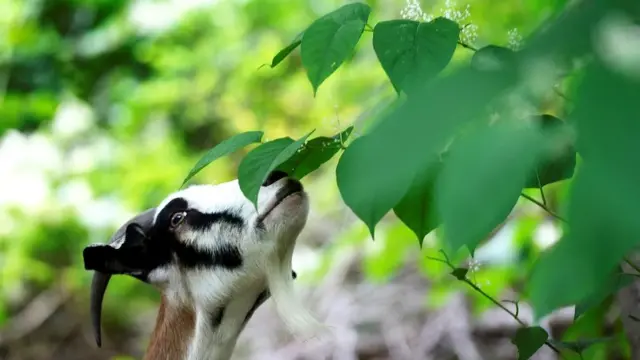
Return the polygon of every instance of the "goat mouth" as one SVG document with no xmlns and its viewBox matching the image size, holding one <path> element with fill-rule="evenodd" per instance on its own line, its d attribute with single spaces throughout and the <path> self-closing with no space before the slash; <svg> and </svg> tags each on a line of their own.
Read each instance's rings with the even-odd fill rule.
<svg viewBox="0 0 640 360">
<path fill-rule="evenodd" d="M 294 179 L 288 179 L 286 183 L 282 188 L 278 190 L 273 201 L 269 204 L 262 214 L 258 215 L 258 222 L 260 223 L 275 209 L 288 198 L 294 196 L 301 196 L 305 194 L 304 189 L 301 183 Z"/>
</svg>

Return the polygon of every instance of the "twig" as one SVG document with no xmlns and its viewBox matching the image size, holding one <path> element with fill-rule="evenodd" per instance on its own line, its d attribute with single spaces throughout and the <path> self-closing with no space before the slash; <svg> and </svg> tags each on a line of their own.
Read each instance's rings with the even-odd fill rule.
<svg viewBox="0 0 640 360">
<path fill-rule="evenodd" d="M 546 207 L 547 205 L 547 203 L 543 187 L 540 180 L 539 173 L 536 168 L 536 175 L 538 186 L 542 200 L 542 202 Z"/>
<path fill-rule="evenodd" d="M 516 318 L 519 314 L 519 303 L 517 301 L 507 300 L 503 300 L 503 302 L 506 302 L 514 304 L 516 308 L 515 314 Z"/>
<path fill-rule="evenodd" d="M 492 302 L 510 315 L 521 325 L 526 327 L 527 326 L 517 315 L 507 308 L 502 304 L 500 302 L 493 298 L 472 282 L 469 280 L 465 278 L 465 279 L 461 280 L 470 286 L 476 291 Z"/>
<path fill-rule="evenodd" d="M 465 48 L 475 52 L 479 51 L 478 50 L 478 49 L 474 47 L 459 40 L 458 43 L 460 45 Z"/>
<path fill-rule="evenodd" d="M 624 261 L 640 275 L 640 267 L 634 264 L 628 257 L 624 257 Z M 631 274 L 634 275 L 636 274 Z"/>
<path fill-rule="evenodd" d="M 444 260 L 437 258 L 429 256 L 426 256 L 427 259 L 443 263 L 450 266 L 451 268 L 451 264 Z"/>
<path fill-rule="evenodd" d="M 550 209 L 549 210 L 548 206 L 542 203 L 530 196 L 524 193 L 521 193 L 521 196 L 538 206 L 544 210 L 550 215 L 555 218 L 566 223 L 568 223 L 568 221 L 564 218 L 554 212 Z"/>
<path fill-rule="evenodd" d="M 476 285 L 470 281 L 466 278 L 462 280 L 462 281 L 469 285 L 476 291 L 492 302 L 510 315 L 523 327 L 529 326 L 523 322 L 518 316 L 518 315 L 514 313 L 507 308 L 498 301 L 489 295 Z M 559 349 L 557 349 L 550 341 L 545 341 L 545 345 L 546 345 L 556 353 L 559 355 L 561 354 Z"/>
<path fill-rule="evenodd" d="M 468 285 L 477 292 L 500 308 L 506 312 L 519 324 L 524 327 L 529 326 L 521 320 L 518 315 L 507 308 L 501 303 L 497 300 L 492 297 L 471 281 L 466 277 L 455 277 Z M 445 263 L 455 270 L 455 268 L 444 251 L 440 249 L 440 251 L 446 259 L 444 260 L 431 257 L 427 257 L 427 258 L 441 262 Z M 546 347 L 547 346 L 557 354 L 562 357 L 560 350 L 554 346 L 548 339 L 545 343 Z"/>
</svg>

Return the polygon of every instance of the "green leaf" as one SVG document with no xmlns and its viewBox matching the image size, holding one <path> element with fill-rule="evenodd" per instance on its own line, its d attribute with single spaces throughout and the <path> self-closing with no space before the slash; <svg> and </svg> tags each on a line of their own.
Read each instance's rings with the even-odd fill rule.
<svg viewBox="0 0 640 360">
<path fill-rule="evenodd" d="M 527 327 L 518 329 L 512 342 L 513 344 L 517 346 L 518 352 L 518 360 L 526 360 L 530 358 L 544 345 L 548 338 L 548 333 L 542 328 L 537 326 L 535 327 Z"/>
<path fill-rule="evenodd" d="M 375 236 L 375 226 L 390 209 L 397 204 L 405 194 L 413 177 L 411 169 L 397 166 L 395 159 L 384 154 L 376 158 L 366 156 L 371 153 L 371 148 L 377 145 L 369 136 L 365 135 L 354 140 L 342 155 L 337 166 L 336 173 L 337 184 L 342 198 L 346 204 L 367 226 L 372 236 Z"/>
<path fill-rule="evenodd" d="M 414 181 L 408 191 L 398 204 L 393 208 L 394 212 L 402 222 L 414 232 L 421 246 L 425 236 L 439 225 L 435 203 L 435 182 L 437 173 L 437 169 L 430 167 L 427 170 L 415 177 Z"/>
<path fill-rule="evenodd" d="M 444 166 L 442 173 L 437 182 L 437 204 L 443 225 L 445 243 L 453 251 L 457 251 L 463 244 L 473 253 L 477 245 L 505 220 L 517 202 L 526 179 L 538 157 L 541 142 L 540 133 L 533 127 L 499 123 L 484 127 L 461 137 L 453 144 Z"/>
<path fill-rule="evenodd" d="M 200 171 L 215 160 L 238 150 L 250 144 L 260 142 L 263 135 L 263 131 L 251 131 L 238 134 L 224 140 L 204 154 L 201 158 L 190 171 L 184 180 L 181 186 L 182 187 L 194 176 Z"/>
<path fill-rule="evenodd" d="M 635 278 L 633 275 L 620 273 L 618 269 L 607 281 L 589 296 L 580 302 L 575 306 L 574 319 L 578 319 L 583 314 L 590 309 L 602 303 L 609 295 L 617 293 L 620 290 L 631 284 Z"/>
<path fill-rule="evenodd" d="M 606 342 L 609 342 L 615 339 L 612 335 L 609 337 L 589 339 L 582 339 L 574 341 L 553 341 L 553 343 L 556 347 L 561 348 L 568 349 L 577 353 L 580 354 L 582 353 L 590 347 L 594 345 Z"/>
<path fill-rule="evenodd" d="M 360 38 L 368 19 L 371 10 L 368 5 L 361 3 L 351 3 L 321 17 L 311 24 L 302 37 L 301 51 L 302 63 L 307 72 L 307 76 L 313 87 L 315 95 L 319 87 L 346 59 L 353 51 Z"/>
<path fill-rule="evenodd" d="M 257 147 L 248 153 L 240 163 L 238 171 L 238 179 L 241 190 L 246 197 L 257 207 L 258 194 L 261 186 L 272 171 L 295 154 L 313 131 L 296 141 L 290 138 L 280 138 L 265 143 Z"/>
<path fill-rule="evenodd" d="M 382 114 L 380 118 L 367 134 L 355 140 L 342 155 L 337 169 L 338 185 L 344 201 L 360 219 L 367 219 L 369 230 L 384 214 L 398 203 L 410 188 L 416 174 L 437 161 L 437 156 L 443 151 L 458 128 L 477 116 L 482 115 L 486 105 L 513 83 L 514 79 L 478 72 L 467 68 L 455 72 L 447 76 L 435 79 L 422 90 L 421 95 L 404 99 L 400 97 L 390 105 L 389 111 Z"/>
<path fill-rule="evenodd" d="M 575 126 L 577 134 L 577 145 L 583 158 L 580 170 L 573 179 L 567 211 L 567 219 L 571 227 L 564 237 L 541 257 L 532 272 L 528 286 L 529 297 L 536 317 L 541 317 L 560 307 L 578 303 L 594 292 L 604 283 L 626 254 L 636 246 L 640 238 L 640 222 L 636 219 L 640 209 L 640 186 L 640 168 L 635 165 L 640 155 L 640 143 L 636 135 L 640 132 L 640 102 L 640 81 L 629 77 L 625 77 L 595 59 L 586 69 L 585 77 L 576 95 L 575 108 L 568 121 Z"/>
<path fill-rule="evenodd" d="M 609 344 L 602 342 L 594 342 L 586 346 L 585 345 L 593 340 L 601 340 L 610 333 L 610 320 L 608 315 L 615 306 L 615 294 L 607 296 L 604 301 L 588 310 L 568 327 L 557 340 L 551 339 L 548 341 L 560 350 L 564 359 L 570 360 L 593 359 L 607 359 L 611 349 L 620 346 L 626 341 L 626 337 L 619 331 L 622 324 L 620 318 L 616 319 L 615 331 L 619 334 L 616 343 Z"/>
<path fill-rule="evenodd" d="M 541 186 L 545 186 L 552 183 L 569 179 L 573 177 L 576 165 L 576 152 L 575 147 L 571 138 L 572 134 L 569 125 L 564 121 L 551 115 L 545 114 L 534 117 L 540 122 L 543 135 L 551 145 L 539 162 L 534 172 L 530 176 L 525 187 L 530 188 L 538 188 L 538 178 Z"/>
<path fill-rule="evenodd" d="M 272 62 L 270 66 L 273 68 L 279 64 L 281 62 L 294 50 L 300 45 L 302 40 L 301 40 L 304 33 L 303 31 L 302 33 L 298 34 L 292 42 L 284 48 L 282 49 L 273 57 Z"/>
<path fill-rule="evenodd" d="M 474 54 L 471 60 L 471 67 L 472 67 L 481 71 L 492 71 L 503 70 L 506 68 L 512 67 L 515 61 L 515 53 L 510 49 L 493 45 L 489 45 L 480 49 L 476 52 Z"/>
<path fill-rule="evenodd" d="M 349 137 L 353 130 L 353 125 L 332 137 L 318 137 L 310 140 L 302 146 L 300 150 L 287 161 L 280 165 L 278 169 L 284 171 L 291 176 L 299 180 L 315 170 L 328 161 L 337 153 L 342 149 L 343 145 Z"/>
<path fill-rule="evenodd" d="M 393 20 L 380 22 L 374 27 L 373 46 L 380 63 L 397 92 L 406 91 L 431 79 L 443 70 L 450 61 L 456 48 L 461 27 L 455 22 L 446 18 L 440 17 L 428 22 L 421 22 L 410 20 Z"/>
<path fill-rule="evenodd" d="M 461 281 L 464 281 L 468 272 L 469 269 L 465 268 L 455 268 L 451 273 L 455 278 Z"/>
</svg>

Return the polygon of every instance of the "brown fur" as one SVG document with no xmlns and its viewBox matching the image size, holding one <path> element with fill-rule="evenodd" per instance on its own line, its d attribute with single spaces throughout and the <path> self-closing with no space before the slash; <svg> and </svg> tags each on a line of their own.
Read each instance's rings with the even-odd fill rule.
<svg viewBox="0 0 640 360">
<path fill-rule="evenodd" d="M 163 295 L 162 297 L 155 327 L 153 332 L 145 355 L 144 360 L 175 360 L 182 359 L 188 351 L 188 346 L 194 334 L 196 316 L 194 310 L 183 306 L 177 307 L 170 305 Z"/>
</svg>

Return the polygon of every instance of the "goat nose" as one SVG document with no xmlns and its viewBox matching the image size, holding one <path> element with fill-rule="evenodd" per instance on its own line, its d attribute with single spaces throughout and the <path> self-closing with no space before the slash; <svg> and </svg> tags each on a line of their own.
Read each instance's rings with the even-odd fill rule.
<svg viewBox="0 0 640 360">
<path fill-rule="evenodd" d="M 275 170 L 269 174 L 267 178 L 262 185 L 263 186 L 268 186 L 276 182 L 281 179 L 288 177 L 288 175 L 285 171 Z"/>
</svg>

